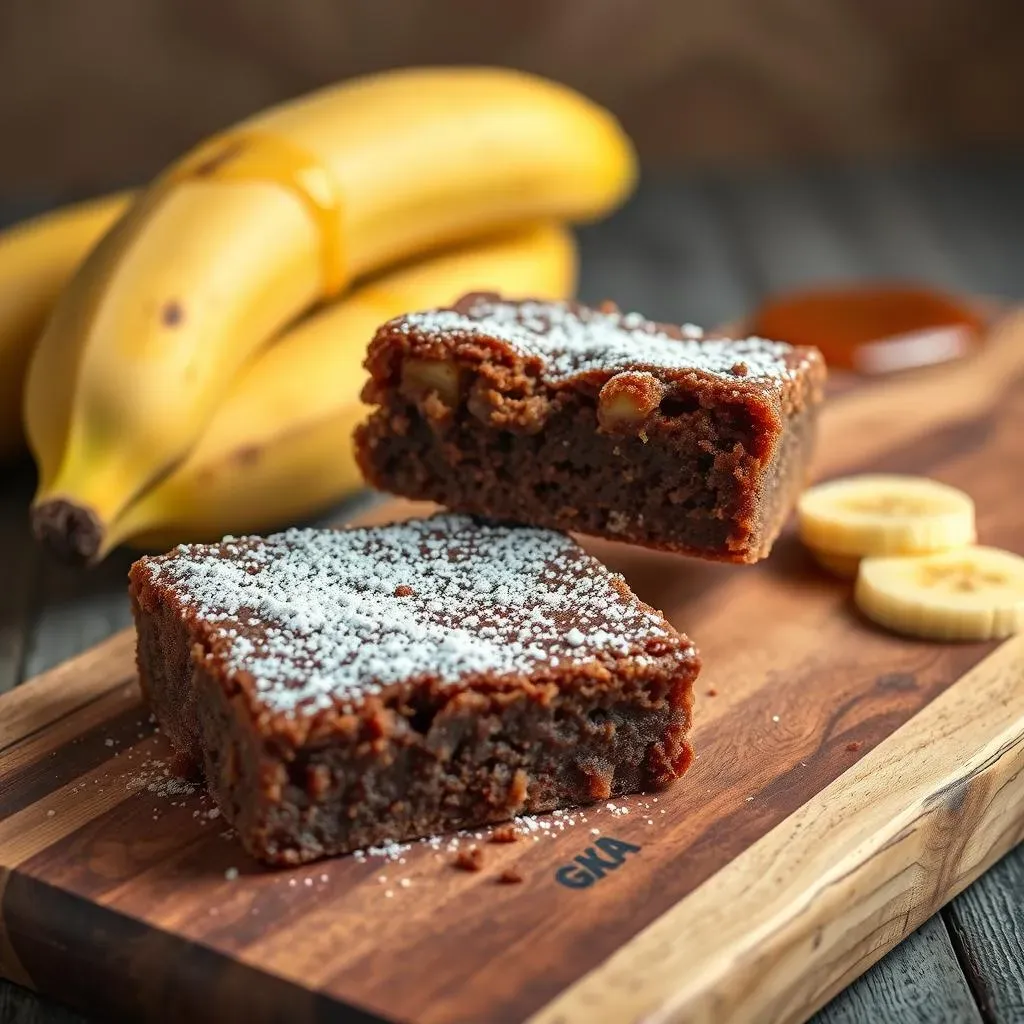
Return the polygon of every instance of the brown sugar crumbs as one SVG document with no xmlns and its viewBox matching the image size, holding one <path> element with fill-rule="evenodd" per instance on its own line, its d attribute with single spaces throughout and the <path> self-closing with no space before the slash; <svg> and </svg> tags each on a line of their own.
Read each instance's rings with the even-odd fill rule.
<svg viewBox="0 0 1024 1024">
<path fill-rule="evenodd" d="M 506 825 L 494 829 L 489 838 L 489 842 L 498 844 L 505 843 L 513 843 L 517 841 L 519 837 L 518 833 L 514 827 L 510 825 Z"/>
<path fill-rule="evenodd" d="M 400 598 L 414 596 L 414 591 L 412 587 L 406 584 L 399 584 L 394 591 L 394 596 Z"/>
<path fill-rule="evenodd" d="M 477 846 L 473 846 L 466 850 L 458 852 L 453 862 L 455 867 L 465 871 L 478 872 L 482 870 L 484 862 L 484 857 L 483 850 Z"/>
<path fill-rule="evenodd" d="M 502 884 L 518 884 L 523 882 L 524 878 L 520 871 L 514 868 L 509 868 L 502 871 L 498 878 L 498 882 Z"/>
</svg>

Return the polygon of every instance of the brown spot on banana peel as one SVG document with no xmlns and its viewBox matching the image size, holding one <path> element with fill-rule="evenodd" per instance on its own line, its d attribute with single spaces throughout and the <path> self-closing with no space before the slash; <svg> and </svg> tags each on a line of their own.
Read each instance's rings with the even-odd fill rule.
<svg viewBox="0 0 1024 1024">
<path fill-rule="evenodd" d="M 201 469 L 197 472 L 196 479 L 200 484 L 207 485 L 222 475 L 226 466 L 248 467 L 256 465 L 263 456 L 264 446 L 255 444 L 248 444 L 239 447 L 222 459 Z"/>
<path fill-rule="evenodd" d="M 259 462 L 263 453 L 263 448 L 258 445 L 245 445 L 235 450 L 230 457 L 230 461 L 241 466 L 250 466 Z"/>
<path fill-rule="evenodd" d="M 160 318 L 163 325 L 170 328 L 176 327 L 183 323 L 185 318 L 185 312 L 183 307 L 179 301 L 172 299 L 165 303 L 161 309 Z"/>
</svg>

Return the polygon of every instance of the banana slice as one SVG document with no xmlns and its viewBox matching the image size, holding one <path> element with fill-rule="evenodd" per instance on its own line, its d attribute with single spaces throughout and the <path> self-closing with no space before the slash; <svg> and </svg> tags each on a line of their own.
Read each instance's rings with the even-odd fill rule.
<svg viewBox="0 0 1024 1024">
<path fill-rule="evenodd" d="M 983 640 L 1004 638 L 1024 629 L 1024 557 L 994 548 L 973 546 L 942 553 L 912 557 L 865 558 L 861 561 L 855 589 L 856 603 L 868 618 L 895 631 L 925 638 L 943 640 Z"/>
<path fill-rule="evenodd" d="M 802 495 L 798 505 L 799 531 L 804 542 L 816 551 L 851 557 L 922 554 L 962 547 L 975 541 L 974 503 L 968 495 L 952 487 L 921 477 L 890 475 L 863 475 L 836 480 L 811 488 Z"/>
<path fill-rule="evenodd" d="M 839 578 L 853 580 L 857 575 L 861 559 L 855 556 L 845 555 L 811 548 L 811 553 L 820 566 Z"/>
</svg>

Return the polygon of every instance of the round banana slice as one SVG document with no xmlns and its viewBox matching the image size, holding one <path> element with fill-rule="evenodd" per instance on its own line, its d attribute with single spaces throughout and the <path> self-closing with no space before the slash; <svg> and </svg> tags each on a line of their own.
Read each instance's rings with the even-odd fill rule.
<svg viewBox="0 0 1024 1024">
<path fill-rule="evenodd" d="M 855 557 L 931 553 L 964 546 L 975 541 L 974 503 L 968 495 L 952 487 L 921 477 L 890 475 L 861 475 L 835 480 L 811 488 L 802 495 L 798 505 L 799 532 L 802 540 L 816 551 Z"/>
<path fill-rule="evenodd" d="M 856 578 L 861 559 L 855 556 L 845 555 L 815 549 L 811 549 L 811 553 L 820 566 L 839 578 L 850 580 Z"/>
<path fill-rule="evenodd" d="M 868 618 L 897 632 L 936 640 L 981 640 L 1005 638 L 1024 629 L 1024 557 L 994 548 L 970 546 L 957 550 L 923 556 L 866 558 L 861 561 L 855 589 L 856 603 Z"/>
</svg>

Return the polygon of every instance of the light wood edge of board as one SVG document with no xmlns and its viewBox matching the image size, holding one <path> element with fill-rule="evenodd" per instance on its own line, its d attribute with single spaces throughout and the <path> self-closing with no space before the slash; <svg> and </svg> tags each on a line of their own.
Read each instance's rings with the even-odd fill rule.
<svg viewBox="0 0 1024 1024">
<path fill-rule="evenodd" d="M 820 793 L 532 1017 L 529 1024 L 566 1024 L 634 1021 L 652 1024 L 755 1021 L 764 1024 L 802 1021 L 853 980 L 1024 837 L 1024 635 L 1001 646 Z"/>
</svg>

